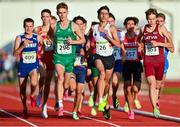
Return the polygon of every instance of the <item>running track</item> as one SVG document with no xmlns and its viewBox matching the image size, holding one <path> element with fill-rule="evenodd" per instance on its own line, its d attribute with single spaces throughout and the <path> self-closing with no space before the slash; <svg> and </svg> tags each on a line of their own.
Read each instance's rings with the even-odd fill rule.
<svg viewBox="0 0 180 127">
<path fill-rule="evenodd" d="M 112 119 L 110 120 L 105 120 L 102 115 L 102 113 L 98 113 L 97 117 L 92 117 L 89 112 L 90 112 L 90 108 L 86 105 L 83 106 L 82 112 L 84 116 L 84 117 L 77 121 L 73 120 L 71 114 L 73 103 L 69 101 L 65 101 L 64 106 L 65 110 L 65 114 L 62 118 L 58 118 L 56 117 L 56 113 L 54 111 L 54 97 L 52 92 L 48 101 L 48 113 L 49 117 L 48 119 L 44 119 L 40 118 L 40 114 L 39 116 L 41 110 L 38 108 L 31 108 L 31 107 L 28 100 L 28 105 L 29 113 L 30 117 L 28 119 L 24 119 L 20 118 L 20 116 L 22 109 L 18 91 L 18 86 L 14 85 L 13 86 L 5 85 L 1 85 L 0 88 L 0 126 L 55 126 L 180 126 L 180 122 L 174 122 L 169 120 L 157 119 L 147 116 L 136 114 L 135 116 L 135 120 L 129 120 L 127 117 L 127 113 L 120 111 L 111 110 Z M 171 116 L 173 116 L 179 119 L 180 119 L 180 95 L 163 95 L 161 98 L 161 114 Z M 142 110 L 147 112 L 151 112 L 152 109 L 149 100 L 148 96 L 140 96 L 139 98 L 143 106 Z M 120 106 L 122 107 L 124 103 L 123 101 L 124 101 L 123 97 L 120 97 Z M 29 101 L 29 97 L 28 95 L 28 99 Z"/>
</svg>

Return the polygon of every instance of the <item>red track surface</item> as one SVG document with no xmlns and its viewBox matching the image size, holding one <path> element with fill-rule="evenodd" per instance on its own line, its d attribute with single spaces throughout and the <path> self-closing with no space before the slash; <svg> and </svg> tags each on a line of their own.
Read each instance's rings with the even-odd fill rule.
<svg viewBox="0 0 180 127">
<path fill-rule="evenodd" d="M 77 121 L 73 120 L 71 114 L 73 104 L 74 103 L 65 101 L 64 103 L 65 111 L 66 111 L 64 117 L 60 118 L 57 118 L 56 111 L 55 113 L 53 109 L 54 105 L 54 99 L 49 99 L 48 101 L 48 105 L 49 107 L 48 112 L 49 118 L 47 119 L 43 119 L 40 117 L 40 113 L 41 109 L 39 108 L 31 108 L 30 104 L 28 102 L 29 115 L 31 116 L 23 121 L 25 119 L 18 119 L 13 116 L 11 116 L 13 114 L 17 116 L 18 118 L 20 115 L 22 110 L 22 106 L 20 100 L 18 91 L 18 87 L 14 85 L 9 86 L 5 85 L 6 86 L 0 86 L 0 126 L 180 126 L 180 123 L 153 118 L 141 115 L 135 115 L 135 120 L 129 120 L 127 117 L 127 113 L 111 110 L 112 118 L 111 120 L 105 120 L 102 115 L 102 113 L 98 113 L 97 117 L 92 117 L 90 114 L 90 108 L 86 105 L 83 106 L 82 113 L 87 117 L 84 117 Z M 178 117 L 180 117 L 180 95 L 162 95 L 160 103 L 161 105 L 161 113 L 167 115 Z M 139 98 L 143 106 L 142 110 L 151 112 L 152 108 L 150 104 L 148 96 L 139 96 Z M 120 97 L 120 105 L 122 108 L 124 101 L 123 103 L 124 98 Z M 4 111 L 5 109 L 6 113 L 5 113 L 1 111 Z M 12 114 L 10 115 L 6 112 L 8 112 Z"/>
</svg>

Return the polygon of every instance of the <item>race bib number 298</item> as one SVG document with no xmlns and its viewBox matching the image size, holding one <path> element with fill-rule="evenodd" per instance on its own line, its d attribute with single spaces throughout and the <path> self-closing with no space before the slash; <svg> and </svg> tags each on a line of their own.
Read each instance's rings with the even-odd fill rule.
<svg viewBox="0 0 180 127">
<path fill-rule="evenodd" d="M 61 44 L 57 44 L 57 50 L 58 54 L 68 54 L 72 53 L 72 50 L 70 45 L 59 43 Z"/>
</svg>

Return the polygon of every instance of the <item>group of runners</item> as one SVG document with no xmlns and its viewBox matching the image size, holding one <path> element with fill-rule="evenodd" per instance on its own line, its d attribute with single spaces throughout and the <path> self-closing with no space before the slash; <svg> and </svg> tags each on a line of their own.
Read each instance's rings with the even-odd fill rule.
<svg viewBox="0 0 180 127">
<path fill-rule="evenodd" d="M 78 120 L 81 116 L 82 103 L 84 98 L 85 87 L 88 83 L 90 94 L 88 104 L 91 108 L 91 115 L 95 116 L 97 114 L 96 109 L 96 99 L 98 96 L 98 104 L 97 108 L 99 112 L 103 112 L 103 116 L 107 119 L 111 119 L 109 97 L 110 85 L 111 83 L 113 92 L 112 97 L 114 109 L 118 109 L 119 105 L 119 101 L 117 93 L 119 85 L 119 82 L 123 76 L 125 102 L 124 109 L 128 114 L 128 119 L 134 119 L 133 103 L 138 110 L 142 107 L 138 99 L 138 94 L 141 88 L 141 75 L 144 66 L 146 76 L 149 86 L 149 93 L 154 115 L 157 119 L 160 116 L 159 103 L 160 94 L 162 89 L 168 67 L 168 63 L 167 56 L 169 51 L 174 53 L 174 48 L 171 35 L 164 26 L 165 22 L 165 15 L 161 13 L 157 13 L 157 10 L 150 8 L 145 12 L 147 21 L 147 24 L 139 30 L 137 28 L 139 20 L 135 17 L 128 17 L 124 20 L 125 32 L 115 27 L 115 18 L 107 6 L 100 7 L 97 12 L 99 22 L 93 22 L 89 31 L 87 34 L 85 34 L 87 22 L 83 17 L 78 16 L 71 20 L 68 19 L 68 7 L 66 3 L 62 2 L 56 6 L 56 9 L 59 20 L 52 16 L 50 9 L 43 9 L 41 12 L 42 25 L 35 28 L 33 19 L 27 17 L 24 21 L 24 33 L 15 37 L 14 54 L 19 60 L 18 71 L 20 94 L 23 106 L 22 118 L 28 118 L 26 89 L 28 78 L 30 78 L 31 89 L 30 98 L 32 107 L 42 107 L 41 116 L 43 118 L 48 118 L 47 107 L 47 102 L 50 90 L 51 79 L 55 74 L 55 86 L 54 90 L 55 96 L 55 105 L 54 107 L 59 117 L 63 116 L 64 108 L 63 101 L 74 92 L 74 105 L 72 111 L 72 115 L 73 119 Z M 36 89 L 39 85 L 39 91 L 36 98 Z"/>
</svg>

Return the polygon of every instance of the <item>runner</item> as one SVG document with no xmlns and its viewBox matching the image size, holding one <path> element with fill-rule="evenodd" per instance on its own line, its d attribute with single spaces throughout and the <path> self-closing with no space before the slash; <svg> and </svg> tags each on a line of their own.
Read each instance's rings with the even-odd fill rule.
<svg viewBox="0 0 180 127">
<path fill-rule="evenodd" d="M 75 88 L 76 93 L 74 101 L 74 107 L 72 115 L 74 120 L 79 120 L 79 117 L 81 117 L 81 110 L 83 98 L 85 96 L 83 96 L 86 83 L 85 81 L 87 68 L 87 61 L 85 57 L 86 51 L 86 46 L 87 42 L 84 44 L 80 44 L 76 46 L 76 56 L 74 64 L 73 74 L 71 76 L 70 82 L 70 86 L 73 88 Z M 74 16 L 73 22 L 77 24 L 82 32 L 85 33 L 86 26 L 87 22 L 83 17 L 79 16 L 75 17 Z"/>
<path fill-rule="evenodd" d="M 39 58 L 40 65 L 39 72 L 40 76 L 39 83 L 39 93 L 36 100 L 36 106 L 39 107 L 40 107 L 41 103 L 41 99 L 43 95 L 43 102 L 41 116 L 43 118 L 48 118 L 47 109 L 47 104 L 46 104 L 48 99 L 50 88 L 51 80 L 53 75 L 54 67 L 53 63 L 52 62 L 52 58 L 54 51 L 53 52 L 53 47 L 54 47 L 50 38 L 52 38 L 53 30 L 51 27 L 51 11 L 48 9 L 43 9 L 41 12 L 41 17 L 43 24 L 44 25 L 36 27 L 34 31 L 39 35 L 42 37 L 43 45 L 39 45 L 40 47 L 44 47 L 45 48 L 44 52 L 40 54 L 40 60 Z"/>
<path fill-rule="evenodd" d="M 70 78 L 73 68 L 75 58 L 76 48 L 75 44 L 81 44 L 85 42 L 85 41 L 84 37 L 77 24 L 74 23 L 67 18 L 68 12 L 68 7 L 66 3 L 62 2 L 63 3 L 60 3 L 56 6 L 57 14 L 60 20 L 60 21 L 57 22 L 55 29 L 55 34 L 54 38 L 55 42 L 55 48 L 53 58 L 53 63 L 55 64 L 55 68 L 57 72 L 58 76 L 57 75 L 58 81 L 56 85 L 57 94 L 57 98 L 55 106 L 55 110 L 58 111 L 58 116 L 63 116 L 63 103 L 62 101 L 64 88 L 66 92 L 67 89 L 68 91 Z M 64 87 L 63 89 L 63 85 L 64 83 Z"/>
<path fill-rule="evenodd" d="M 90 42 L 89 57 L 87 58 L 88 64 L 87 77 L 86 81 L 87 81 L 89 86 L 90 94 L 88 101 L 89 108 L 90 106 L 91 108 L 91 114 L 92 116 L 96 116 L 97 114 L 95 107 L 96 107 L 95 102 L 96 102 L 97 94 L 97 82 L 99 74 L 99 73 L 96 67 L 95 68 L 94 60 L 94 56 L 96 52 L 95 40 L 94 40 L 92 32 L 93 29 L 96 24 L 100 24 L 97 22 L 92 22 L 91 25 L 91 27 L 88 33 L 88 36 L 90 40 Z"/>
<path fill-rule="evenodd" d="M 56 17 L 51 15 L 51 27 L 54 28 L 55 28 L 57 22 L 57 18 Z"/>
<path fill-rule="evenodd" d="M 137 95 L 140 90 L 141 86 L 141 65 L 142 67 L 140 60 L 140 53 L 138 49 L 139 47 L 137 40 L 137 36 L 135 32 L 135 26 L 137 25 L 138 21 L 136 17 L 127 17 L 124 22 L 125 27 L 127 31 L 125 34 L 124 41 L 123 41 L 126 51 L 126 59 L 123 65 L 123 70 L 124 84 L 124 88 L 125 98 L 129 108 L 128 117 L 130 119 L 134 119 L 133 105 L 132 107 L 132 105 L 135 99 L 136 93 Z"/>
<path fill-rule="evenodd" d="M 112 86 L 113 92 L 112 97 L 114 109 L 118 109 L 119 103 L 119 98 L 118 100 L 116 93 L 117 95 L 117 91 L 119 87 L 120 81 L 120 77 L 123 77 L 121 76 L 122 70 L 122 53 L 126 52 L 125 51 L 124 46 L 125 45 L 121 44 L 122 49 L 119 48 L 115 46 L 113 46 L 114 51 L 113 52 L 115 60 L 115 64 L 112 77 Z M 115 18 L 113 14 L 111 13 L 109 13 L 109 18 L 108 20 L 109 24 L 116 26 L 115 25 Z M 119 29 L 117 29 L 117 33 L 120 40 L 123 41 L 124 36 L 124 32 L 123 32 Z M 123 52 L 120 51 L 122 50 Z"/>
<path fill-rule="evenodd" d="M 14 50 L 13 52 L 14 56 L 21 58 L 18 64 L 18 76 L 20 91 L 20 96 L 22 101 L 23 109 L 22 117 L 24 118 L 28 118 L 28 115 L 26 101 L 27 96 L 26 95 L 26 85 L 28 80 L 28 76 L 30 77 L 31 89 L 30 98 L 32 107 L 35 107 L 35 92 L 37 85 L 37 70 L 39 66 L 39 63 L 37 55 L 38 49 L 38 43 L 41 43 L 41 37 L 35 34 L 33 34 L 34 23 L 33 19 L 29 18 L 26 18 L 24 21 L 24 26 L 25 32 L 22 34 L 17 36 L 15 40 Z"/>
<path fill-rule="evenodd" d="M 158 98 L 157 107 L 160 108 L 160 103 L 159 102 L 160 96 L 163 86 L 164 88 L 165 79 L 166 81 L 166 76 L 169 66 L 169 62 L 168 58 L 169 50 L 172 54 L 174 51 L 174 46 L 172 42 L 172 47 L 164 48 L 165 63 L 164 67 L 164 71 L 162 83 L 161 88 L 160 87 Z M 166 18 L 164 14 L 162 13 L 158 13 L 157 18 L 157 23 L 162 26 L 163 25 L 165 24 L 165 20 Z M 172 39 L 172 36 L 170 32 L 169 33 Z"/>
<path fill-rule="evenodd" d="M 156 118 L 158 118 L 160 114 L 160 112 L 156 105 L 158 99 L 158 95 L 162 80 L 163 76 L 164 66 L 165 59 L 164 58 L 164 51 L 162 46 L 172 43 L 171 37 L 170 37 L 168 32 L 165 26 L 161 26 L 156 23 L 157 21 L 157 10 L 155 9 L 150 8 L 145 12 L 147 21 L 148 21 L 148 24 L 143 27 L 140 32 L 139 37 L 144 44 L 145 50 L 144 58 L 144 62 L 145 72 L 150 89 L 149 88 L 150 100 L 153 107 L 153 113 Z M 167 43 L 165 43 L 165 38 L 167 39 Z"/>
<path fill-rule="evenodd" d="M 110 111 L 110 107 L 108 103 L 108 97 L 110 80 L 112 73 L 114 65 L 113 47 L 111 46 L 115 45 L 118 47 L 120 47 L 119 37 L 118 39 L 116 28 L 108 23 L 109 13 L 109 9 L 107 6 L 103 6 L 99 8 L 97 12 L 98 14 L 98 18 L 100 22 L 100 23 L 94 26 L 93 32 L 93 36 L 95 40 L 96 44 L 95 64 L 99 72 L 99 77 L 97 83 L 98 87 L 99 103 L 98 107 L 98 111 L 103 112 L 103 114 L 106 119 L 110 119 L 111 118 Z M 103 95 L 105 95 L 104 97 L 103 99 Z"/>
</svg>

